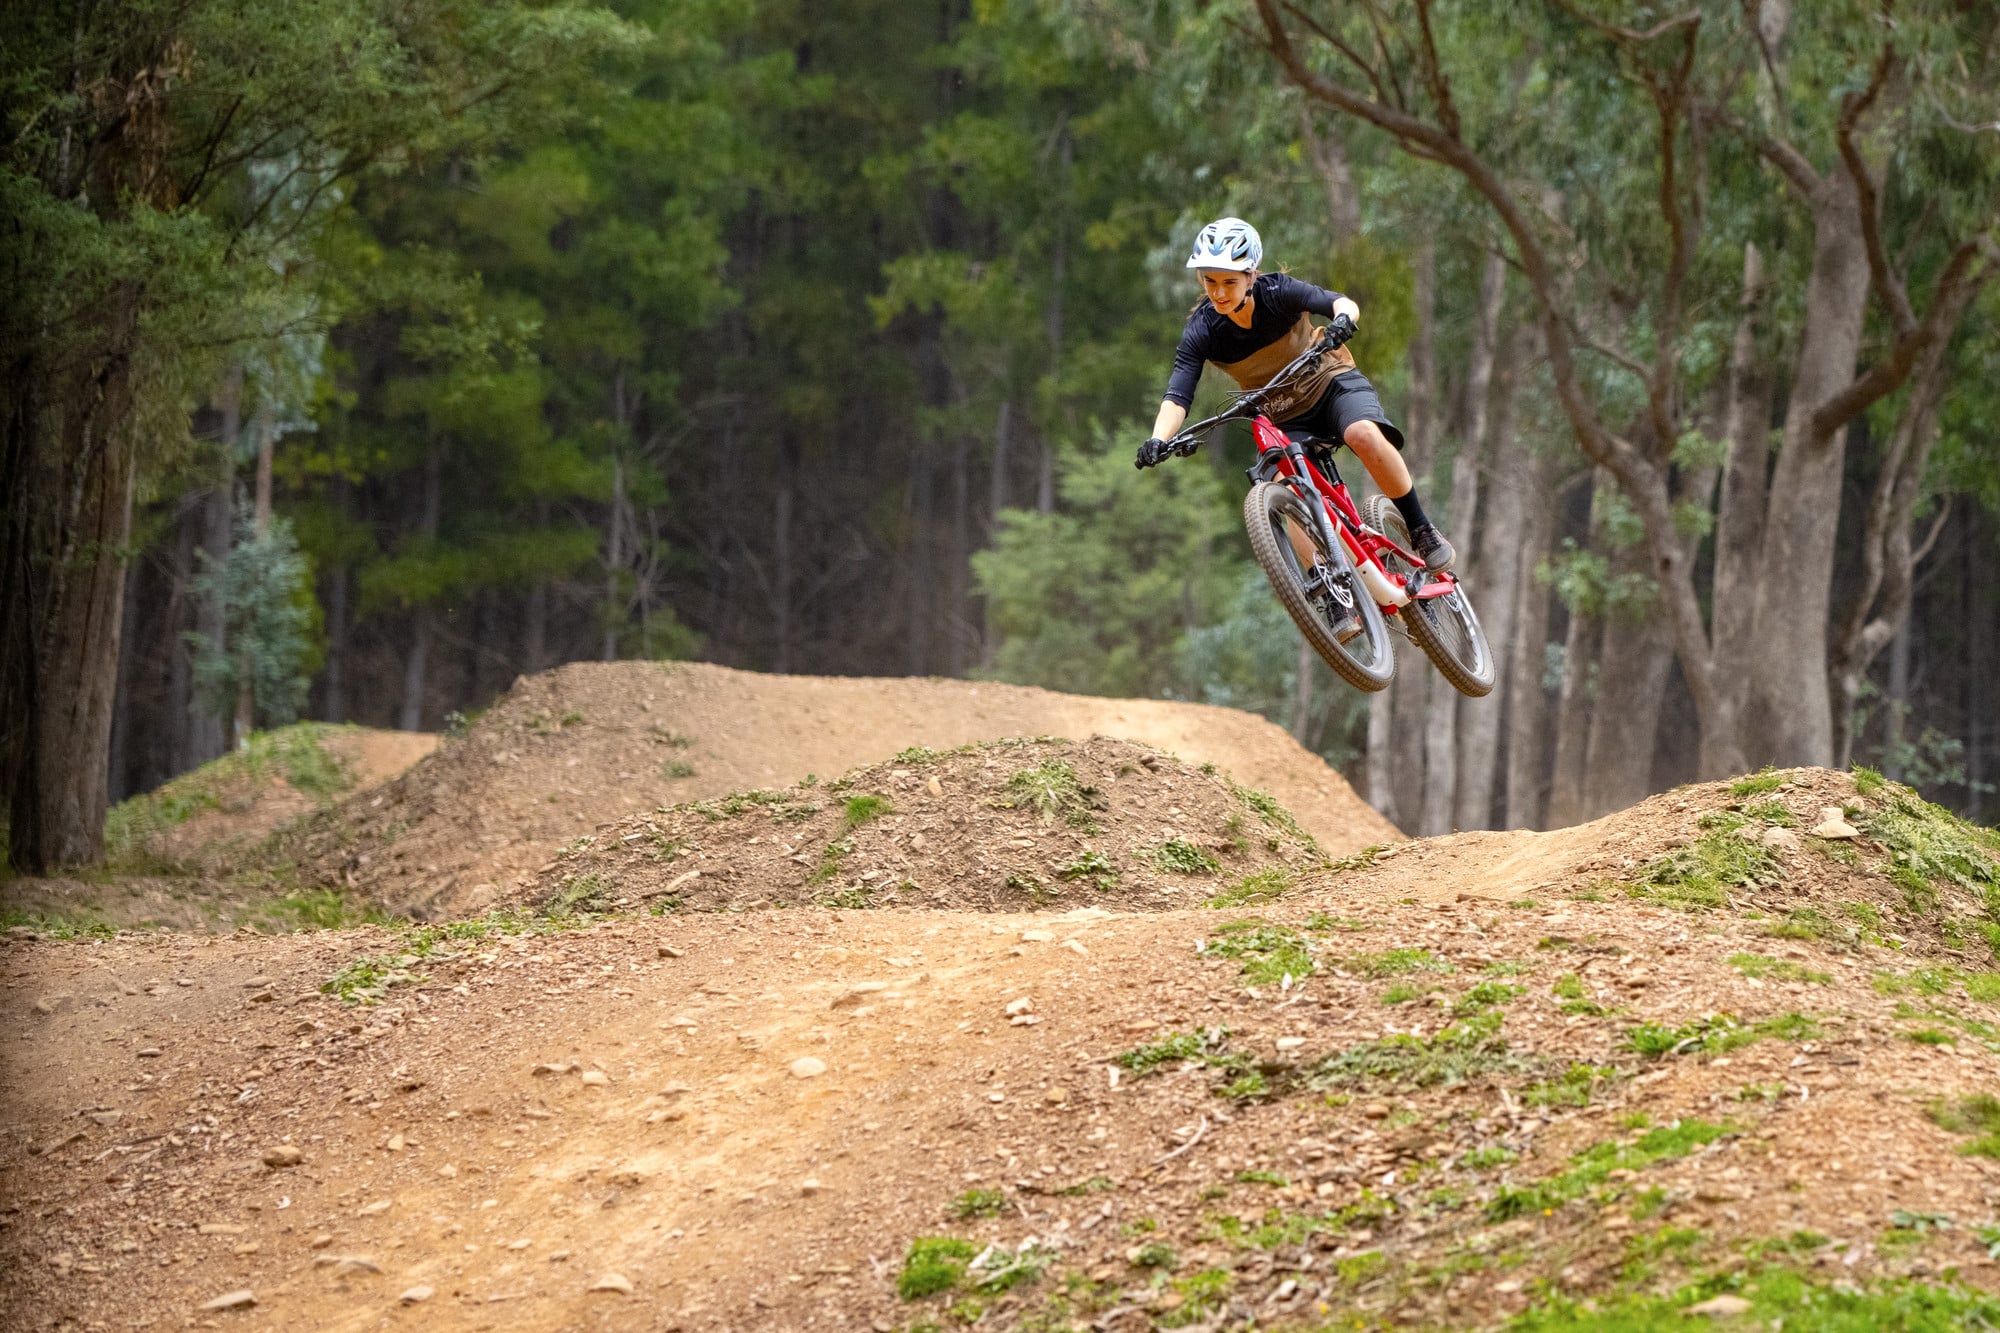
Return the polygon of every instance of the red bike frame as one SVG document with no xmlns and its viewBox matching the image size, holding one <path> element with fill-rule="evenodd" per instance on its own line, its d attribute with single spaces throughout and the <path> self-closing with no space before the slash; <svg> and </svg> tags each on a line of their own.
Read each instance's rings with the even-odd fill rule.
<svg viewBox="0 0 2000 1333">
<path fill-rule="evenodd" d="M 1358 570 L 1371 566 L 1404 601 L 1384 601 L 1377 592 L 1373 594 L 1384 614 L 1395 614 L 1406 601 L 1443 597 L 1457 586 L 1450 572 L 1429 574 L 1422 558 L 1364 524 L 1343 480 L 1328 481 L 1304 450 L 1261 413 L 1253 420 L 1254 437 L 1259 453 L 1259 472 L 1268 466 L 1278 474 L 1298 482 L 1302 477 L 1319 495 Z M 1394 553 L 1412 570 L 1406 582 L 1398 580 L 1384 568 L 1378 556 L 1385 552 Z"/>
</svg>

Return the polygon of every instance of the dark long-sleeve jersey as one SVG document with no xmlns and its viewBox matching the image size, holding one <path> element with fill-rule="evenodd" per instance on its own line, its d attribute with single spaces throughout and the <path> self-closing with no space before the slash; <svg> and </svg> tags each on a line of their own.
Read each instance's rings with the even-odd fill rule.
<svg viewBox="0 0 2000 1333">
<path fill-rule="evenodd" d="M 1173 367 L 1164 397 L 1184 408 L 1189 407 L 1206 362 L 1233 366 L 1292 334 L 1301 316 L 1310 313 L 1331 318 L 1335 303 L 1344 296 L 1278 272 L 1258 276 L 1252 287 L 1254 302 L 1252 321 L 1248 328 L 1239 326 L 1205 300 L 1189 315 L 1175 353 Z"/>
</svg>

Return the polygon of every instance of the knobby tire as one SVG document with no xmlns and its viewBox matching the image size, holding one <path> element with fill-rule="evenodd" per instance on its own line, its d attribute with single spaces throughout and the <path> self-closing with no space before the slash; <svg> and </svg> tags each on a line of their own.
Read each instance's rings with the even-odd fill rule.
<svg viewBox="0 0 2000 1333">
<path fill-rule="evenodd" d="M 1330 553 L 1321 546 L 1304 500 L 1286 486 L 1264 481 L 1253 486 L 1244 503 L 1245 524 L 1254 558 L 1266 574 L 1284 609 L 1320 658 L 1349 684 L 1367 693 L 1386 688 L 1394 672 L 1393 647 L 1382 612 L 1356 576 L 1344 545 L 1338 542 Z M 1303 530 L 1338 579 L 1345 579 L 1363 628 L 1353 642 L 1370 650 L 1368 659 L 1358 657 L 1335 637 L 1325 615 L 1308 593 L 1291 542 L 1284 534 L 1288 518 Z"/>
<path fill-rule="evenodd" d="M 1493 654 L 1461 580 L 1453 592 L 1437 599 L 1413 600 L 1398 611 L 1408 635 L 1456 690 L 1472 698 L 1484 697 L 1493 690 L 1497 671 Z M 1367 523 L 1406 550 L 1411 546 L 1407 526 L 1399 510 L 1386 496 L 1370 495 L 1363 509 Z M 1402 579 L 1410 568 L 1392 554 L 1380 557 L 1392 576 Z"/>
</svg>

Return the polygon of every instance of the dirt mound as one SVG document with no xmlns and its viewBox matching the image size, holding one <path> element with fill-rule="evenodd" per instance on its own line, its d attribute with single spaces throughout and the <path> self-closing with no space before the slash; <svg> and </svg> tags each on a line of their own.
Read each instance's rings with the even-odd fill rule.
<svg viewBox="0 0 2000 1333">
<path fill-rule="evenodd" d="M 248 745 L 118 805 L 106 816 L 107 858 L 113 871 L 168 869 L 185 874 L 215 873 L 252 843 L 292 819 L 346 795 L 369 791 L 431 753 L 439 741 L 435 735 L 316 723 L 303 723 L 253 735 Z"/>
<path fill-rule="evenodd" d="M 1334 857 L 1401 836 L 1332 770 L 1278 728 L 1251 714 L 1206 705 L 1089 698 L 1013 686 L 946 680 L 770 676 L 704 664 L 572 664 L 523 680 L 466 732 L 383 788 L 293 826 L 273 849 L 298 881 L 355 889 L 397 910 L 432 915 L 473 912 L 521 888 L 562 845 L 624 815 L 749 789 L 831 777 L 913 745 L 942 750 L 1012 735 L 1113 736 L 1146 743 L 1195 764 L 1212 763 L 1239 782 L 1274 796 Z"/>
<path fill-rule="evenodd" d="M 1212 765 L 1199 769 L 1134 742 L 1098 737 L 1082 742 L 1052 740 L 983 742 L 942 753 L 919 748 L 833 781 L 751 791 L 632 816 L 565 848 L 533 881 L 524 897 L 546 909 L 646 904 L 655 912 L 807 905 L 1014 911 L 1083 905 L 1154 910 L 1193 906 L 1218 895 L 1245 901 L 1275 897 L 1293 885 L 1295 871 L 1324 863 L 1317 845 L 1272 797 L 1234 783 Z"/>
<path fill-rule="evenodd" d="M 1911 959 L 1884 933 L 1850 940 L 1780 934 L 1792 917 L 1739 896 L 1695 912 L 1609 888 L 1711 835 L 1768 800 L 1805 815 L 1837 775 L 1783 774 L 1769 791 L 1693 788 L 1559 840 L 1426 840 L 1371 868 L 1316 877 L 1262 908 L 1129 913 L 786 910 L 626 916 L 583 926 L 529 917 L 282 936 L 140 937 L 68 945 L 4 934 L 0 1059 L 0 1328 L 223 1325 L 294 1328 L 785 1330 L 950 1327 L 1036 1330 L 1492 1328 L 1534 1306 L 1536 1329 L 1697 1327 L 1684 1311 L 1760 1328 L 1978 1328 L 1999 1325 L 2000 977 L 1993 958 Z M 1995 869 L 1978 832 L 1912 813 L 1906 794 L 1880 787 L 1858 796 L 1854 902 L 1887 903 L 1928 884 L 1944 907 Z M 767 838 L 787 825 L 762 804 L 713 824 Z M 1116 804 L 1153 773 L 1106 785 Z"/>
<path fill-rule="evenodd" d="M 1469 867 L 1479 867 L 1480 893 L 1505 899 L 1638 900 L 1689 912 L 1732 910 L 1769 923 L 1772 934 L 1845 944 L 1887 944 L 1910 951 L 1981 958 L 2000 942 L 2000 836 L 1966 826 L 1911 791 L 1870 774 L 1801 767 L 1682 787 L 1584 825 L 1545 832 L 1480 832 L 1446 836 L 1388 846 L 1351 873 L 1355 890 L 1390 894 L 1407 885 L 1462 882 Z"/>
</svg>

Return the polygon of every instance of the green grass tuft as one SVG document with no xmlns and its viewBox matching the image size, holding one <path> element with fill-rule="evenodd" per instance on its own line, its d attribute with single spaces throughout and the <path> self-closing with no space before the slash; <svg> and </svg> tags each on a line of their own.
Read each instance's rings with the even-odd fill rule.
<svg viewBox="0 0 2000 1333">
<path fill-rule="evenodd" d="M 1989 919 L 2000 923 L 2000 832 L 1972 825 L 1900 786 L 1889 786 L 1883 807 L 1861 821 L 1864 833 L 1888 853 L 1887 875 L 1903 892 L 1907 908 L 1917 914 L 1932 914 L 1939 908 L 1941 888 L 1950 884 L 1978 897 Z"/>
<path fill-rule="evenodd" d="M 1526 1186 L 1503 1186 L 1486 1209 L 1488 1219 L 1499 1221 L 1542 1213 L 1551 1213 L 1605 1183 L 1614 1170 L 1635 1171 L 1679 1159 L 1729 1133 L 1730 1126 L 1689 1119 L 1651 1130 L 1630 1144 L 1601 1142 L 1575 1155 L 1565 1171 Z"/>
<path fill-rule="evenodd" d="M 1449 973 L 1455 970 L 1449 962 L 1423 948 L 1396 948 L 1379 952 L 1354 955 L 1345 960 L 1347 968 L 1367 977 L 1378 978 L 1421 972 Z"/>
<path fill-rule="evenodd" d="M 1181 839 L 1168 839 L 1149 850 L 1148 857 L 1155 866 L 1162 871 L 1186 874 L 1215 874 L 1221 870 L 1219 861 L 1205 849 Z"/>
<path fill-rule="evenodd" d="M 1786 779 L 1785 773 L 1774 771 L 1768 767 L 1755 774 L 1744 777 L 1731 784 L 1729 791 L 1731 796 L 1739 798 L 1763 794 L 1777 789 Z"/>
<path fill-rule="evenodd" d="M 1038 812 L 1044 824 L 1053 824 L 1058 819 L 1089 832 L 1097 831 L 1093 811 L 1105 808 L 1106 803 L 1099 789 L 1081 782 L 1072 764 L 1064 760 L 1048 760 L 1036 766 L 1019 770 L 1010 776 L 1005 786 L 1007 797 L 996 802 L 1002 808 L 1032 808 Z"/>
<path fill-rule="evenodd" d="M 1795 962 L 1773 958 L 1762 954 L 1741 952 L 1730 955 L 1726 962 L 1744 975 L 1756 979 L 1821 984 L 1831 984 L 1832 974 L 1808 968 Z"/>
<path fill-rule="evenodd" d="M 1166 1035 L 1153 1042 L 1122 1053 L 1115 1058 L 1115 1063 L 1141 1077 L 1152 1074 L 1167 1065 L 1208 1058 L 1220 1050 L 1228 1035 L 1227 1029 L 1212 1027 L 1194 1032 Z"/>
<path fill-rule="evenodd" d="M 1641 867 L 1627 893 L 1684 910 L 1694 911 L 1728 906 L 1731 888 L 1755 889 L 1777 882 L 1782 876 L 1781 866 L 1772 851 L 1758 842 L 1744 840 L 1732 829 L 1717 828 L 1690 843 L 1651 860 Z"/>
<path fill-rule="evenodd" d="M 1653 1059 L 1689 1053 L 1720 1054 L 1767 1038 L 1796 1041 L 1810 1040 L 1820 1034 L 1817 1021 L 1808 1016 L 1790 1012 L 1747 1024 L 1727 1013 L 1710 1015 L 1676 1027 L 1646 1021 L 1627 1030 L 1625 1047 Z"/>
<path fill-rule="evenodd" d="M 918 1300 L 952 1289 L 965 1276 L 967 1264 L 979 1251 L 972 1242 L 954 1237 L 923 1237 L 912 1240 L 896 1285 L 898 1294 L 906 1301 Z"/>
<path fill-rule="evenodd" d="M 1419 1087 L 1454 1084 L 1489 1074 L 1524 1072 L 1532 1067 L 1528 1060 L 1511 1052 L 1499 1033 L 1503 1016 L 1489 1011 L 1450 1025 L 1430 1038 L 1400 1034 L 1361 1044 L 1320 1061 L 1308 1075 L 1308 1085 L 1316 1090 L 1367 1081 L 1396 1082 Z"/>
<path fill-rule="evenodd" d="M 1301 933 L 1287 928 L 1267 925 L 1257 920 L 1245 920 L 1223 924 L 1203 945 L 1204 955 L 1237 959 L 1242 962 L 1242 975 L 1253 984 L 1280 984 L 1287 975 L 1296 983 L 1312 975 L 1315 969 L 1308 942 Z"/>
<path fill-rule="evenodd" d="M 1206 905 L 1212 908 L 1226 908 L 1271 901 L 1282 896 L 1295 886 L 1295 877 L 1288 867 L 1274 866 L 1247 876 L 1223 892 L 1208 899 Z"/>
<path fill-rule="evenodd" d="M 999 1189 L 967 1189 L 953 1203 L 950 1211 L 954 1217 L 963 1220 L 998 1217 L 1006 1205 L 1005 1195 Z"/>
</svg>

